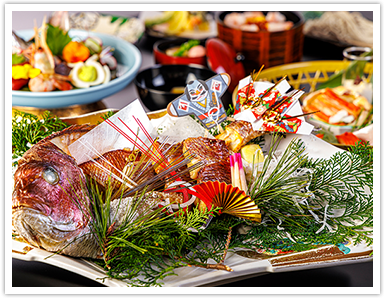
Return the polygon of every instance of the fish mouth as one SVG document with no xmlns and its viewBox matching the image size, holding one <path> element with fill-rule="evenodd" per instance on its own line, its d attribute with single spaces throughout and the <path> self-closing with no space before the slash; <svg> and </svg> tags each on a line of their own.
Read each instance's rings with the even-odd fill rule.
<svg viewBox="0 0 385 300">
<path fill-rule="evenodd" d="M 43 248 L 49 251 L 58 251 L 62 249 L 67 245 L 73 241 L 75 237 L 81 233 L 82 229 L 79 229 L 74 222 L 61 223 L 54 220 L 50 217 L 38 210 L 24 205 L 13 206 L 13 226 L 22 238 L 35 247 Z"/>
<path fill-rule="evenodd" d="M 40 213 L 46 215 L 50 215 L 52 210 L 51 209 L 49 205 L 48 205 L 41 199 L 35 195 L 29 194 L 21 195 L 21 194 L 18 190 L 14 190 L 12 204 L 12 210 L 13 212 L 18 210 L 29 209 Z"/>
</svg>

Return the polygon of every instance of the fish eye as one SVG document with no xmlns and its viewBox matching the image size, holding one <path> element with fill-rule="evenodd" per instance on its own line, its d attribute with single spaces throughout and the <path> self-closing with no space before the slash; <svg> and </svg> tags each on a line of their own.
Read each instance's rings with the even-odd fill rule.
<svg viewBox="0 0 385 300">
<path fill-rule="evenodd" d="M 46 167 L 43 172 L 42 176 L 46 182 L 52 185 L 54 185 L 58 183 L 59 181 L 59 176 L 57 172 L 54 168 L 50 167 Z"/>
</svg>

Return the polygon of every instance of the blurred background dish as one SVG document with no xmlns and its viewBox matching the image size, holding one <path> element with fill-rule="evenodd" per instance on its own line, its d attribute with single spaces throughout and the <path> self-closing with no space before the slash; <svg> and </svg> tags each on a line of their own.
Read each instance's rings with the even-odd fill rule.
<svg viewBox="0 0 385 300">
<path fill-rule="evenodd" d="M 256 30 L 239 26 L 229 26 L 229 21 L 225 22 L 226 16 L 235 13 L 226 11 L 216 13 L 216 19 L 218 30 L 218 38 L 221 39 L 232 46 L 236 52 L 240 52 L 246 57 L 243 62 L 246 72 L 250 74 L 255 69 L 259 69 L 263 64 L 266 68 L 278 65 L 299 61 L 301 60 L 303 52 L 303 42 L 304 38 L 303 31 L 304 21 L 301 14 L 294 12 L 287 11 L 279 13 L 285 17 L 285 22 L 291 22 L 292 26 L 288 29 L 284 27 L 275 28 L 273 31 L 269 31 L 269 28 Z M 242 22 L 243 17 L 236 17 L 230 23 Z M 267 23 L 266 18 L 269 12 L 262 12 L 266 19 L 261 23 Z M 235 12 L 240 15 L 243 12 Z"/>
<path fill-rule="evenodd" d="M 114 35 L 127 41 L 133 44 L 137 43 L 143 35 L 145 30 L 144 22 L 138 18 L 132 17 L 126 17 L 115 15 L 111 15 L 103 13 L 93 12 L 78 12 L 69 15 L 69 20 L 70 28 L 83 30 Z"/>
<path fill-rule="evenodd" d="M 168 103 L 175 99 L 179 96 L 184 93 L 185 86 L 190 81 L 197 79 L 206 80 L 218 74 L 204 67 L 197 65 L 156 65 L 141 71 L 135 78 L 135 84 L 143 104 L 150 110 L 153 111 L 164 109 L 167 107 Z M 231 103 L 231 96 L 227 91 L 222 98 L 223 105 L 226 107 Z"/>
<path fill-rule="evenodd" d="M 238 84 L 238 82 L 246 76 L 245 71 L 243 64 L 244 56 L 240 53 L 236 53 L 232 46 L 220 39 L 216 38 L 211 38 L 206 41 L 207 57 L 208 66 L 212 70 L 217 73 L 227 73 L 230 75 L 231 81 L 227 91 L 232 92 Z"/>
<path fill-rule="evenodd" d="M 43 108 L 56 108 L 67 107 L 73 105 L 94 103 L 104 98 L 114 94 L 121 90 L 133 80 L 141 65 L 142 58 L 138 49 L 130 43 L 122 39 L 111 35 L 98 33 L 91 34 L 100 38 L 104 45 L 108 45 L 115 49 L 114 55 L 118 63 L 118 71 L 121 75 L 108 83 L 83 89 L 75 89 L 67 91 L 38 92 L 20 91 L 12 91 L 12 106 L 21 106 Z M 76 37 L 84 39 L 91 35 L 89 32 L 81 30 L 72 30 L 68 31 L 71 37 Z M 34 30 L 24 30 L 16 32 L 19 36 L 27 40 L 33 36 Z"/>
<path fill-rule="evenodd" d="M 232 46 L 217 38 L 209 38 L 204 43 L 198 40 L 184 39 L 161 40 L 155 43 L 153 52 L 156 64 L 198 64 L 207 67 L 216 73 L 227 73 L 230 75 L 231 81 L 228 89 L 231 93 L 237 85 L 239 81 L 245 77 L 245 71 L 242 63 L 244 56 L 240 53 L 236 53 Z M 186 52 L 194 51 L 192 57 L 185 57 L 173 56 L 171 53 L 181 48 L 187 48 L 185 44 L 196 45 Z M 196 53 L 205 55 L 199 56 L 194 56 Z"/>
<path fill-rule="evenodd" d="M 206 59 L 206 49 L 202 41 L 183 38 L 176 39 L 166 40 L 161 40 L 155 43 L 153 49 L 154 58 L 156 64 L 196 64 L 204 66 L 207 66 Z"/>
<path fill-rule="evenodd" d="M 304 27 L 304 34 L 308 37 L 319 39 L 345 48 L 349 46 L 373 47 L 373 22 L 364 17 L 360 12 L 338 11 L 310 11 L 302 13 L 306 21 Z"/>
<path fill-rule="evenodd" d="M 346 132 L 350 132 L 357 129 L 365 127 L 372 123 L 373 113 L 373 108 L 368 99 L 356 92 L 343 86 L 339 86 L 334 88 L 325 88 L 309 94 L 303 99 L 303 109 L 305 113 L 316 112 L 309 116 L 309 122 L 319 126 L 330 131 L 337 136 Z"/>
<path fill-rule="evenodd" d="M 362 46 L 373 47 L 373 11 L 355 11 L 350 12 L 346 11 L 300 11 L 305 20 L 304 29 L 305 40 L 304 38 L 304 56 L 313 58 L 322 57 L 322 59 L 329 60 L 343 59 L 343 50 L 350 46 Z"/>
<path fill-rule="evenodd" d="M 139 19 L 144 21 L 145 25 L 145 34 L 154 41 L 160 39 L 166 39 L 178 37 L 182 37 L 190 39 L 195 39 L 204 40 L 208 38 L 217 36 L 217 27 L 212 14 L 202 11 L 166 11 L 162 12 L 158 11 L 144 11 L 139 14 Z"/>
</svg>

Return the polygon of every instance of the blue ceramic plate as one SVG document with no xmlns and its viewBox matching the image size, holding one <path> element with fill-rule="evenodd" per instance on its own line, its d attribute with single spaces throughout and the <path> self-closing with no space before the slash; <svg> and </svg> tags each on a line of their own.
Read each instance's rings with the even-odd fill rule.
<svg viewBox="0 0 385 300">
<path fill-rule="evenodd" d="M 99 101 L 118 92 L 128 85 L 135 77 L 141 65 L 142 58 L 139 50 L 134 45 L 114 36 L 110 35 L 71 29 L 68 34 L 73 38 L 77 37 L 83 39 L 89 36 L 96 36 L 102 39 L 104 46 L 112 46 L 115 50 L 114 55 L 119 65 L 126 71 L 119 77 L 112 80 L 106 84 L 99 85 L 84 89 L 77 89 L 66 91 L 41 92 L 19 91 L 12 91 L 12 106 L 24 106 L 40 108 L 55 108 L 66 107 L 78 104 L 87 104 Z M 33 34 L 33 30 L 25 30 L 16 32 L 19 36 L 27 40 L 31 38 Z"/>
</svg>

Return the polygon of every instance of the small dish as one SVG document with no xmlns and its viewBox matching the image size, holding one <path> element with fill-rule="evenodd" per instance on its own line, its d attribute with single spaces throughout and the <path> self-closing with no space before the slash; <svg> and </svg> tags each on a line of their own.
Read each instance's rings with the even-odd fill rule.
<svg viewBox="0 0 385 300">
<path fill-rule="evenodd" d="M 96 102 L 104 98 L 112 95 L 123 89 L 126 86 L 134 79 L 141 65 L 142 59 L 141 55 L 137 47 L 126 41 L 117 37 L 110 35 L 98 33 L 91 33 L 81 30 L 70 30 L 68 34 L 72 37 L 76 37 L 83 39 L 90 35 L 99 37 L 105 45 L 115 48 L 114 55 L 118 63 L 118 69 L 120 66 L 122 75 L 108 83 L 84 89 L 75 89 L 67 91 L 40 92 L 18 91 L 12 91 L 12 106 L 18 106 L 44 108 L 60 108 L 80 104 L 87 104 Z M 27 40 L 34 34 L 33 30 L 24 30 L 16 32 L 19 36 Z"/>
<path fill-rule="evenodd" d="M 194 65 L 156 65 L 141 71 L 135 78 L 135 84 L 139 95 L 143 103 L 150 111 L 154 111 L 164 109 L 167 107 L 168 103 L 175 99 L 179 96 L 184 93 L 184 88 L 188 82 L 197 79 L 206 80 L 218 74 L 200 65 Z M 231 102 L 231 96 L 226 92 L 222 99 L 222 103 L 226 108 Z"/>
<path fill-rule="evenodd" d="M 207 66 L 206 59 L 206 55 L 194 57 L 188 57 L 174 56 L 167 54 L 167 50 L 180 46 L 190 39 L 180 38 L 178 39 L 166 40 L 162 40 L 155 43 L 153 49 L 154 57 L 156 64 L 166 65 L 164 64 L 182 64 L 180 65 L 196 64 L 204 66 Z M 200 41 L 200 45 L 205 46 Z"/>
</svg>

